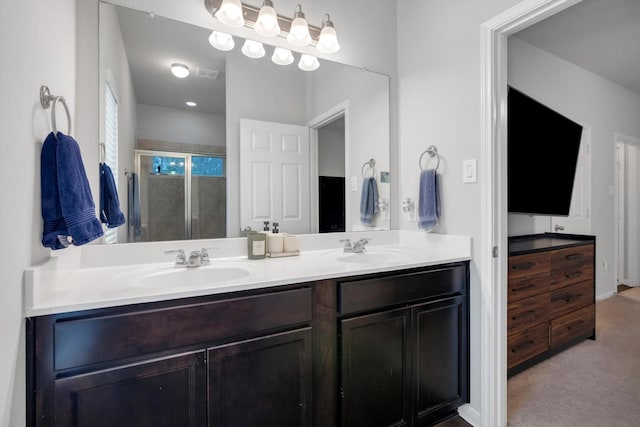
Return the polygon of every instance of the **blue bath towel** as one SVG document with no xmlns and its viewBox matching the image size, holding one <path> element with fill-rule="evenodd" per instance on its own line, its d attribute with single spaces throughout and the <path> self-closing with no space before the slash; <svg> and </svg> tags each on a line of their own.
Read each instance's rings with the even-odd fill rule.
<svg viewBox="0 0 640 427">
<path fill-rule="evenodd" d="M 102 225 L 95 215 L 95 206 L 82 160 L 78 143 L 71 137 L 59 132 L 55 135 L 49 134 L 45 140 L 41 155 L 41 184 L 42 214 L 44 222 L 42 244 L 53 249 L 61 249 L 68 246 L 70 236 L 74 245 L 79 246 L 94 240 L 103 235 Z"/>
<path fill-rule="evenodd" d="M 102 223 L 106 224 L 108 228 L 114 228 L 126 223 L 125 217 L 120 208 L 119 200 L 115 180 L 110 167 L 105 163 L 100 163 L 100 218 Z"/>
<path fill-rule="evenodd" d="M 437 225 L 440 214 L 439 198 L 438 179 L 437 174 L 435 169 L 428 169 L 421 172 L 419 190 L 418 217 L 418 224 L 420 228 L 426 229 L 430 229 Z"/>
<path fill-rule="evenodd" d="M 361 223 L 364 225 L 371 225 L 373 222 L 373 218 L 379 209 L 378 204 L 378 193 L 376 180 L 372 177 L 368 177 L 363 179 L 362 189 L 361 193 L 360 214 Z"/>
</svg>

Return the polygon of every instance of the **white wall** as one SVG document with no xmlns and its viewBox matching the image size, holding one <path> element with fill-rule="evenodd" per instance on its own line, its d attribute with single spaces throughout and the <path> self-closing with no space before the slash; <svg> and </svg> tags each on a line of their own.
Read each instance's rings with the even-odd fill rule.
<svg viewBox="0 0 640 427">
<path fill-rule="evenodd" d="M 9 1 L 0 1 L 0 92 L 3 96 L 0 108 L 2 127 L 0 142 L 3 164 L 0 170 L 0 192 L 4 208 L 0 214 L 0 355 L 0 427 L 17 427 L 25 425 L 25 323 L 23 319 L 22 276 L 25 269 L 49 256 L 49 251 L 41 246 L 42 221 L 40 209 L 40 151 L 42 142 L 50 130 L 50 110 L 42 110 L 39 101 L 39 89 L 42 84 L 47 84 L 53 94 L 64 96 L 71 110 L 72 120 L 76 112 L 75 61 L 75 0 Z M 63 107 L 58 106 L 57 123 L 63 132 L 68 132 Z M 84 142 L 76 137 L 82 148 Z M 90 167 L 85 157 L 85 167 Z"/>
<path fill-rule="evenodd" d="M 224 115 L 155 106 L 143 104 L 137 104 L 137 138 L 172 142 L 219 146 L 226 146 L 226 119 Z"/>
<path fill-rule="evenodd" d="M 596 237 L 596 295 L 605 295 L 614 292 L 616 286 L 615 267 L 605 273 L 602 267 L 604 261 L 614 267 L 615 240 L 614 194 L 608 190 L 615 184 L 615 147 L 614 132 L 640 137 L 640 96 L 599 76 L 514 37 L 510 37 L 508 45 L 508 78 L 509 84 L 562 114 L 580 123 L 591 127 L 591 231 Z M 521 230 L 524 222 L 528 222 L 538 232 L 552 232 L 548 217 L 526 217 L 509 215 L 510 235 Z M 513 220 L 517 221 L 517 228 L 510 226 Z"/>
<path fill-rule="evenodd" d="M 480 119 L 480 26 L 484 22 L 518 3 L 518 0 L 397 0 L 398 54 L 398 121 L 400 199 L 407 197 L 417 200 L 419 174 L 418 157 L 430 145 L 436 145 L 441 157 L 440 172 L 442 176 L 442 218 L 436 232 L 473 236 L 471 272 L 471 412 L 477 416 L 481 408 L 480 357 L 481 308 L 483 299 L 480 286 L 480 277 L 476 261 L 480 255 L 480 184 L 462 184 L 462 161 L 466 159 L 480 159 Z M 392 214 L 400 216 L 400 224 L 402 229 L 416 229 L 416 223 L 407 221 L 407 216 L 396 207 Z M 484 166 L 479 162 L 478 171 Z"/>
</svg>

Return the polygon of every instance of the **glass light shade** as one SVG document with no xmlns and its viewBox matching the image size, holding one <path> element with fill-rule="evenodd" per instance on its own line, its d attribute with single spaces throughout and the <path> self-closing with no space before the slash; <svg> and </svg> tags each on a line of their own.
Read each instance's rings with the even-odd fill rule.
<svg viewBox="0 0 640 427">
<path fill-rule="evenodd" d="M 218 11 L 214 15 L 219 21 L 228 26 L 236 28 L 243 27 L 245 23 L 243 15 L 242 5 L 240 0 L 223 0 Z"/>
<path fill-rule="evenodd" d="M 190 73 L 189 69 L 186 65 L 178 63 L 175 63 L 171 65 L 171 71 L 174 76 L 178 78 L 186 78 Z"/>
<path fill-rule="evenodd" d="M 313 71 L 319 68 L 319 62 L 317 58 L 311 55 L 303 54 L 302 54 L 299 61 L 298 66 L 301 70 L 308 71 Z"/>
<path fill-rule="evenodd" d="M 308 24 L 302 12 L 295 12 L 295 18 L 292 22 L 290 30 L 287 39 L 289 43 L 295 46 L 300 46 L 300 47 L 308 45 L 311 41 L 311 38 L 308 27 Z"/>
<path fill-rule="evenodd" d="M 316 47 L 318 51 L 325 53 L 333 53 L 337 52 L 340 48 L 337 38 L 336 30 L 331 26 L 325 25 L 321 31 L 319 38 L 318 43 Z"/>
<path fill-rule="evenodd" d="M 256 22 L 254 28 L 258 34 L 268 37 L 273 37 L 278 35 L 281 30 L 279 26 L 276 12 L 273 7 L 273 3 L 269 0 L 265 0 L 261 8 Z"/>
<path fill-rule="evenodd" d="M 252 40 L 247 39 L 244 43 L 242 49 L 242 53 L 246 56 L 252 58 L 260 58 L 264 56 L 266 52 L 262 43 Z"/>
<path fill-rule="evenodd" d="M 228 51 L 234 49 L 235 43 L 232 36 L 228 34 L 219 32 L 217 31 L 213 31 L 210 36 L 209 39 L 210 44 L 217 49 L 224 51 Z"/>
<path fill-rule="evenodd" d="M 278 47 L 276 47 L 273 54 L 271 58 L 274 63 L 280 65 L 287 65 L 291 64 L 294 60 L 293 54 L 290 50 Z"/>
<path fill-rule="evenodd" d="M 193 101 L 186 101 L 185 105 L 186 104 L 188 106 L 193 107 L 197 106 L 197 103 Z"/>
</svg>

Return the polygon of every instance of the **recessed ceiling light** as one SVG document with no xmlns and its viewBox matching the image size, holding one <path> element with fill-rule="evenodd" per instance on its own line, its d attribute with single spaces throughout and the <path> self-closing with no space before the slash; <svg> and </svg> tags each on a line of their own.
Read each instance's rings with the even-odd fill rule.
<svg viewBox="0 0 640 427">
<path fill-rule="evenodd" d="M 189 74 L 190 73 L 189 69 L 186 65 L 179 63 L 173 63 L 171 66 L 171 71 L 175 77 L 180 78 L 186 78 Z"/>
<path fill-rule="evenodd" d="M 193 107 L 197 106 L 197 103 L 192 101 L 187 101 L 186 104 L 188 106 Z"/>
</svg>

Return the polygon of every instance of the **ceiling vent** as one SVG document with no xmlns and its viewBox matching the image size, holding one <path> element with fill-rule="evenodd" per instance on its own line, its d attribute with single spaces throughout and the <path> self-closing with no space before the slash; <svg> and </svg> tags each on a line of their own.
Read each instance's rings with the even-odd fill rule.
<svg viewBox="0 0 640 427">
<path fill-rule="evenodd" d="M 217 79 L 218 77 L 219 72 L 216 70 L 207 69 L 203 68 L 197 68 L 196 72 L 196 76 L 211 79 Z"/>
</svg>

